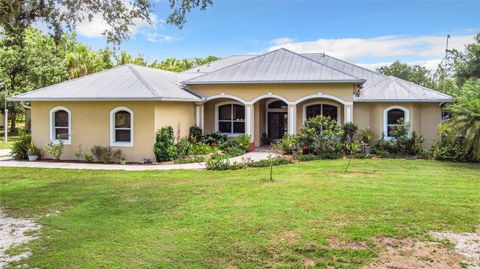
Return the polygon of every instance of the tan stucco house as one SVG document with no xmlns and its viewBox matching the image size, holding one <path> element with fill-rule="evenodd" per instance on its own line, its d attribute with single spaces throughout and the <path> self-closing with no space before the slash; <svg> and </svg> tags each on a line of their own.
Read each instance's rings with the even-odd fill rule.
<svg viewBox="0 0 480 269">
<path fill-rule="evenodd" d="M 437 138 L 436 127 L 441 121 L 442 104 L 453 101 L 450 96 L 394 77 L 390 77 L 320 53 L 297 54 L 284 48 L 260 55 L 231 56 L 181 73 L 176 73 L 134 65 L 121 66 L 12 97 L 12 101 L 32 101 L 32 136 L 35 143 L 40 146 L 63 139 L 65 146 L 64 159 L 72 159 L 80 144 L 85 150 L 95 145 L 110 146 L 121 149 L 124 157 L 130 161 L 140 161 L 146 158 L 154 159 L 153 148 L 156 130 L 164 126 L 172 126 L 177 137 L 187 136 L 191 126 L 199 126 L 207 133 L 218 131 L 233 136 L 243 133 L 251 135 L 253 142 L 259 147 L 262 135 L 279 140 L 285 133 L 296 134 L 305 119 L 317 115 L 329 116 L 341 123 L 354 122 L 360 129 L 371 128 L 379 138 L 384 132 L 388 137 L 389 129 L 401 118 L 409 122 L 412 130 L 424 136 L 427 144 Z"/>
</svg>

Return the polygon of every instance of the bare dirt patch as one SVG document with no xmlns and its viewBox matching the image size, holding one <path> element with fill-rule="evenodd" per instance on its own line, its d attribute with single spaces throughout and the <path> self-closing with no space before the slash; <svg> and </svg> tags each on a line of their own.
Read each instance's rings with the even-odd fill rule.
<svg viewBox="0 0 480 269">
<path fill-rule="evenodd" d="M 29 256 L 31 254 L 27 251 L 23 252 L 17 255 L 11 256 L 7 254 L 7 250 L 13 247 L 17 247 L 30 241 L 36 238 L 32 233 L 39 230 L 41 227 L 36 223 L 30 220 L 7 217 L 0 209 L 0 268 L 4 268 L 10 263 L 19 261 Z"/>
<path fill-rule="evenodd" d="M 408 238 L 404 239 L 381 238 L 374 240 L 374 241 L 381 250 L 377 259 L 363 267 L 369 269 L 422 269 L 426 268 L 439 269 L 459 269 L 463 268 L 461 264 L 464 257 L 439 242 L 424 242 Z"/>
<path fill-rule="evenodd" d="M 480 233 L 463 233 L 441 232 L 432 232 L 431 234 L 434 238 L 442 240 L 443 239 L 449 240 L 451 242 L 455 245 L 454 251 L 464 256 L 465 256 L 464 263 L 470 269 L 480 269 Z"/>
</svg>

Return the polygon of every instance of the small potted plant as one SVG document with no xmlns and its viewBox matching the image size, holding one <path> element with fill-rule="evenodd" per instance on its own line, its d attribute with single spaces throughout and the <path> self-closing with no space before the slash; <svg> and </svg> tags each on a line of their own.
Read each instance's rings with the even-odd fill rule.
<svg viewBox="0 0 480 269">
<path fill-rule="evenodd" d="M 38 160 L 39 157 L 41 153 L 40 148 L 36 147 L 34 143 L 31 143 L 28 148 L 28 160 L 30 161 L 34 161 Z"/>
</svg>

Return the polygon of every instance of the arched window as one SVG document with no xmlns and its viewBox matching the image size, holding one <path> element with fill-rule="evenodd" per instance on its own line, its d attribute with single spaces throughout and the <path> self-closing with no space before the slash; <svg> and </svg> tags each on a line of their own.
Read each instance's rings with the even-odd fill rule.
<svg viewBox="0 0 480 269">
<path fill-rule="evenodd" d="M 120 146 L 129 147 L 133 146 L 133 129 L 134 123 L 133 119 L 134 115 L 130 109 L 124 107 L 120 107 L 111 111 L 110 115 L 111 119 L 110 128 L 111 135 L 110 140 L 110 146 Z"/>
<path fill-rule="evenodd" d="M 50 119 L 51 125 L 50 136 L 50 140 L 54 143 L 58 143 L 61 141 L 65 144 L 71 144 L 71 111 L 64 107 L 56 107 L 50 111 Z"/>
<path fill-rule="evenodd" d="M 231 103 L 221 103 L 216 106 L 216 131 L 223 133 L 232 135 L 237 134 L 245 133 L 245 106 L 239 103 L 233 102 Z"/>
<path fill-rule="evenodd" d="M 384 133 L 387 138 L 391 137 L 393 128 L 396 126 L 398 126 L 400 121 L 408 122 L 409 120 L 409 112 L 406 108 L 399 106 L 394 106 L 386 109 L 385 108 L 384 115 Z"/>
<path fill-rule="evenodd" d="M 338 122 L 340 121 L 339 114 L 338 106 L 337 106 L 330 104 L 319 103 L 315 103 L 313 104 L 306 104 L 304 107 L 304 120 L 307 119 L 321 115 L 328 117 L 337 121 Z"/>
</svg>

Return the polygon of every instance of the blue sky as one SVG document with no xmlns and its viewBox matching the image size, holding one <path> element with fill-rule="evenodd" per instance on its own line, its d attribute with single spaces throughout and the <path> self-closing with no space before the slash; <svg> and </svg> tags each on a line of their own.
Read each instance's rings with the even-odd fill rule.
<svg viewBox="0 0 480 269">
<path fill-rule="evenodd" d="M 169 11 L 167 0 L 154 1 L 154 17 L 156 22 L 154 26 L 150 26 L 143 22 L 138 22 L 136 27 L 132 28 L 132 38 L 122 44 L 121 48 L 133 54 L 142 54 L 149 60 L 171 57 L 203 57 L 209 55 L 223 57 L 233 54 L 258 54 L 280 47 L 285 47 L 298 52 L 322 52 L 373 68 L 380 64 L 392 62 L 397 59 L 407 62 L 421 64 L 429 67 L 433 66 L 442 58 L 446 34 L 451 34 L 450 46 L 459 48 L 473 41 L 472 36 L 480 30 L 480 1 L 292 1 L 217 1 L 205 11 L 196 10 L 189 14 L 184 29 L 163 23 Z M 99 36 L 99 30 L 103 28 L 101 21 L 92 21 L 78 26 L 79 40 L 96 49 L 105 46 L 105 39 Z"/>
</svg>

